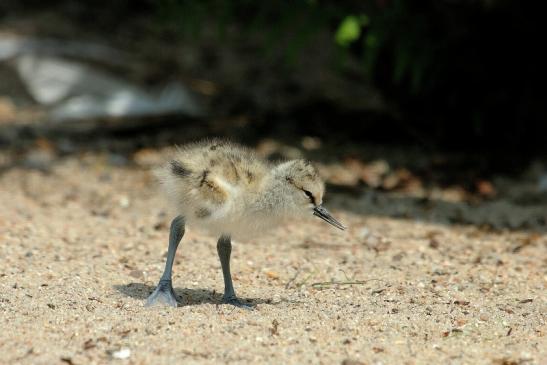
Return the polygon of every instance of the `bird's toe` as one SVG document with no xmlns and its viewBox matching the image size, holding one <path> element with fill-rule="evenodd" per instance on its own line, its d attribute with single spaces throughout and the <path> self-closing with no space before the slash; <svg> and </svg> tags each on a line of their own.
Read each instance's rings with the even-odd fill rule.
<svg viewBox="0 0 547 365">
<path fill-rule="evenodd" d="M 152 294 L 148 298 L 145 304 L 146 307 L 157 305 L 165 305 L 173 307 L 177 307 L 177 303 L 176 298 L 174 291 L 170 282 L 161 282 L 160 282 Z"/>
<path fill-rule="evenodd" d="M 240 308 L 248 310 L 254 310 L 255 308 L 255 306 L 251 304 L 245 303 L 241 301 L 237 298 L 224 298 L 223 301 L 224 304 L 229 304 L 234 306 Z"/>
</svg>

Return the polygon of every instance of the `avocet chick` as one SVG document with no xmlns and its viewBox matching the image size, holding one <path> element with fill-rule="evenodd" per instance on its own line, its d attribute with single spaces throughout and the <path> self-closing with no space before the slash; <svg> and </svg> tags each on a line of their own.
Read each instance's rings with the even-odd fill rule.
<svg viewBox="0 0 547 365">
<path fill-rule="evenodd" d="M 223 302 L 240 307 L 251 308 L 236 297 L 232 282 L 230 271 L 231 237 L 244 238 L 253 237 L 290 219 L 314 215 L 340 229 L 346 228 L 321 205 L 325 189 L 324 184 L 313 165 L 305 160 L 295 160 L 273 165 L 255 155 L 251 150 L 232 143 L 220 140 L 212 140 L 190 144 L 179 148 L 174 158 L 159 170 L 158 176 L 171 203 L 173 203 L 179 214 L 171 223 L 167 257 L 165 269 L 157 287 L 147 300 L 146 306 L 161 303 L 176 307 L 177 303 L 172 286 L 172 267 L 178 245 L 184 234 L 186 225 L 201 227 L 218 236 L 217 250 L 220 260 L 225 286 Z"/>
</svg>

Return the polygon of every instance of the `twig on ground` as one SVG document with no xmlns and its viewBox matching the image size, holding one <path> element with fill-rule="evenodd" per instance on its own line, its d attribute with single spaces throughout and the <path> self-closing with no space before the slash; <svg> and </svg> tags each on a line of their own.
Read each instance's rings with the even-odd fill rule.
<svg viewBox="0 0 547 365">
<path fill-rule="evenodd" d="M 294 282 L 300 273 L 301 271 L 302 270 L 298 269 L 293 277 L 286 283 L 285 288 L 285 289 L 289 289 L 290 285 Z"/>
<path fill-rule="evenodd" d="M 367 280 L 361 280 L 363 281 L 357 280 L 338 281 L 322 282 L 312 283 L 311 286 L 315 288 L 328 288 L 333 286 L 352 285 L 362 285 L 368 283 L 366 282 L 375 281 L 383 281 L 385 280 L 377 279 L 369 279 Z"/>
</svg>

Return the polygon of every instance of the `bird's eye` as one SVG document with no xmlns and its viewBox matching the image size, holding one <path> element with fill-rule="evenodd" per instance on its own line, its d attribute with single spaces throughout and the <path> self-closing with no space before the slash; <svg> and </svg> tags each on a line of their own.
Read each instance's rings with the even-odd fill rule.
<svg viewBox="0 0 547 365">
<path fill-rule="evenodd" d="M 312 204 L 315 205 L 316 205 L 315 197 L 313 195 L 310 191 L 304 190 L 303 190 L 305 194 L 309 199 Z"/>
</svg>

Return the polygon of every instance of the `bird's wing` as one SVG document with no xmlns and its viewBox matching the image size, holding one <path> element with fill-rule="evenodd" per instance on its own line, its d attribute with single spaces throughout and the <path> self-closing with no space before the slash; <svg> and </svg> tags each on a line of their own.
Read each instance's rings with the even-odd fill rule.
<svg viewBox="0 0 547 365">
<path fill-rule="evenodd" d="M 240 197 L 246 194 L 255 192 L 259 189 L 261 181 L 268 172 L 267 164 L 263 161 L 254 156 L 252 152 L 239 146 L 223 141 L 213 140 L 187 145 L 179 149 L 174 157 L 158 174 L 170 194 L 169 198 L 178 204 L 189 205 L 197 212 L 203 213 L 200 208 L 217 209 L 229 202 L 234 202 Z"/>
</svg>

